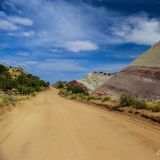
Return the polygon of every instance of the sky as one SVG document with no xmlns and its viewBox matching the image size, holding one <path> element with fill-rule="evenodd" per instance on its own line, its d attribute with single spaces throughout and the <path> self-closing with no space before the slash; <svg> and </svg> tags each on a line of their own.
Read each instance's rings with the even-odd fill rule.
<svg viewBox="0 0 160 160">
<path fill-rule="evenodd" d="M 10 66 L 19 66 L 24 68 L 29 72 L 42 78 L 43 79 L 52 83 L 58 80 L 63 80 L 67 81 L 75 79 L 81 79 L 86 73 L 94 71 L 113 72 L 117 72 L 124 68 L 136 58 L 160 40 L 160 0 L 79 0 L 0 0 L 0 63 Z"/>
</svg>

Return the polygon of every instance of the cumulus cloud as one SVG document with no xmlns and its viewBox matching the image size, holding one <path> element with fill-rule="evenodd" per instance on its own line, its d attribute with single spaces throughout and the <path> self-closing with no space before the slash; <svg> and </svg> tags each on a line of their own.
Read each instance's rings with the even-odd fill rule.
<svg viewBox="0 0 160 160">
<path fill-rule="evenodd" d="M 3 30 L 13 31 L 19 29 L 17 28 L 19 27 L 14 24 L 6 20 L 2 19 L 0 19 L 0 29 Z"/>
<path fill-rule="evenodd" d="M 77 41 L 73 42 L 69 42 L 65 44 L 67 45 L 65 47 L 70 51 L 74 52 L 87 51 L 93 51 L 98 49 L 97 43 L 96 45 L 95 43 L 88 41 Z"/>
<path fill-rule="evenodd" d="M 153 44 L 160 39 L 159 20 L 150 18 L 146 14 L 146 16 L 141 15 L 141 14 L 129 17 L 109 11 L 105 8 L 93 6 L 82 1 L 77 5 L 68 1 L 62 0 L 61 1 L 57 0 L 48 1 L 46 0 L 31 0 L 26 3 L 28 3 L 27 7 L 25 4 L 25 0 L 11 0 L 10 3 L 12 2 L 15 6 L 17 5 L 23 7 L 23 16 L 8 16 L 1 12 L 0 15 L 5 16 L 8 23 L 12 26 L 10 30 L 16 30 L 19 26 L 23 31 L 15 33 L 10 33 L 10 35 L 20 35 L 31 39 L 24 44 L 28 47 L 40 47 L 42 46 L 50 48 L 61 48 L 66 49 L 73 52 L 90 51 L 94 51 L 99 49 L 101 45 L 104 45 L 120 43 L 133 43 L 149 45 Z M 34 27 L 30 29 L 34 31 L 29 31 L 22 27 Z"/>
<path fill-rule="evenodd" d="M 17 16 L 10 16 L 6 18 L 8 19 L 8 20 L 14 24 L 17 24 L 25 26 L 32 26 L 33 25 L 33 21 L 31 19 Z"/>
<path fill-rule="evenodd" d="M 18 64 L 24 66 L 38 75 L 43 75 L 45 79 L 48 72 L 50 77 L 55 77 L 53 73 L 54 71 L 58 74 L 65 73 L 69 73 L 67 76 L 71 78 L 71 72 L 82 72 L 82 73 L 94 70 L 99 70 L 111 72 L 119 70 L 125 66 L 121 61 L 124 56 L 126 56 L 124 52 L 118 50 L 117 54 L 121 56 L 121 59 L 114 54 L 115 50 L 105 51 L 106 47 L 112 49 L 117 47 L 116 44 L 134 43 L 138 44 L 151 45 L 160 40 L 160 20 L 157 18 L 152 18 L 148 15 L 145 15 L 141 13 L 137 13 L 137 15 L 126 15 L 109 10 L 105 7 L 97 6 L 82 0 L 28 0 L 26 6 L 26 0 L 5 0 L 4 3 L 7 3 L 7 7 L 2 11 L 0 11 L 0 33 L 4 38 L 0 38 L 0 48 L 2 51 L 6 51 L 1 58 L 0 62 L 6 63 L 9 65 L 14 65 Z M 105 60 L 113 61 L 113 58 L 108 57 L 103 59 L 101 58 L 95 59 L 98 54 L 109 53 L 110 56 L 113 52 L 114 62 L 116 57 L 116 64 L 111 62 L 107 65 Z M 97 51 L 97 54 L 91 55 L 87 55 L 87 52 Z M 70 52 L 83 53 L 74 55 L 70 54 L 65 54 Z M 88 63 L 80 60 L 88 59 Z M 9 62 L 8 59 L 14 60 Z M 5 50 L 1 49 L 5 47 Z M 123 60 L 124 64 L 125 60 Z"/>
<path fill-rule="evenodd" d="M 124 42 L 132 42 L 132 43 L 148 45 L 152 45 L 157 42 L 160 41 L 160 23 L 159 19 L 151 18 L 146 17 L 148 16 L 132 16 L 128 18 L 125 20 L 121 20 L 123 21 L 119 22 L 118 26 L 113 26 L 113 33 L 114 35 L 119 37 L 123 39 L 121 40 Z"/>
<path fill-rule="evenodd" d="M 35 33 L 34 31 L 25 31 L 23 32 L 9 32 L 8 34 L 9 36 L 18 37 L 30 37 L 36 34 Z"/>
<path fill-rule="evenodd" d="M 14 4 L 16 12 L 22 12 L 22 16 L 18 15 L 8 16 L 4 13 L 0 12 L 1 16 L 5 17 L 0 24 L 0 29 L 4 29 L 14 31 L 20 29 L 23 31 L 14 33 L 10 33 L 10 35 L 20 35 L 30 39 L 23 44 L 19 43 L 19 45 L 26 45 L 25 47 L 35 48 L 37 47 L 56 48 L 60 48 L 68 50 L 77 53 L 83 51 L 94 51 L 100 49 L 102 45 L 113 45 L 119 43 L 134 43 L 138 44 L 151 45 L 160 40 L 160 23 L 159 19 L 151 18 L 147 15 L 139 14 L 130 16 L 118 14 L 112 11 L 107 10 L 107 8 L 100 7 L 94 6 L 83 1 L 79 0 L 77 4 L 70 1 L 60 0 L 29 0 L 26 5 L 26 0 L 12 0 L 9 2 Z M 18 8 L 23 8 L 23 10 L 17 11 L 16 5 L 20 7 Z M 27 26 L 31 29 L 26 29 Z M 32 30 L 34 31 L 27 31 Z"/>
<path fill-rule="evenodd" d="M 17 16 L 9 16 L 5 13 L 6 12 L 0 11 L 0 28 L 1 30 L 12 31 L 19 30 L 23 28 L 20 26 L 31 26 L 33 25 L 33 21 L 31 19 L 23 17 Z"/>
<path fill-rule="evenodd" d="M 23 11 L 27 15 L 30 20 L 31 18 L 34 22 L 34 28 L 36 28 L 36 31 L 39 38 L 35 37 L 28 42 L 28 46 L 42 46 L 55 47 L 55 48 L 59 47 L 75 52 L 82 51 L 90 51 L 98 49 L 98 44 L 95 40 L 93 43 L 93 38 L 100 36 L 99 32 L 93 24 L 95 22 L 93 16 L 100 17 L 101 15 L 95 13 L 97 12 L 101 12 L 102 9 L 98 10 L 85 3 L 81 3 L 78 5 L 63 0 L 59 1 L 55 0 L 53 1 L 39 0 L 29 0 L 27 7 L 23 0 L 14 0 L 13 3 L 19 5 L 23 7 Z M 32 14 L 29 13 L 32 12 Z"/>
<path fill-rule="evenodd" d="M 22 32 L 19 34 L 25 37 L 29 37 L 34 35 L 35 34 L 34 31 L 27 31 L 29 32 L 25 31 L 27 32 Z"/>
</svg>

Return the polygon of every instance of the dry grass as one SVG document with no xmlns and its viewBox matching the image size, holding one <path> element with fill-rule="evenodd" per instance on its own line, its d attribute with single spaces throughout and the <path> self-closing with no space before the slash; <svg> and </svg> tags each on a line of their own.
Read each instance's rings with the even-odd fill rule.
<svg viewBox="0 0 160 160">
<path fill-rule="evenodd" d="M 14 104 L 16 102 L 27 99 L 30 97 L 28 96 L 15 95 L 11 95 L 3 94 L 4 95 L 0 95 L 0 107 L 4 107 L 10 105 L 10 104 Z"/>
<path fill-rule="evenodd" d="M 119 106 L 126 107 L 128 106 L 129 107 L 131 106 L 137 109 L 141 109 L 150 110 L 154 112 L 160 112 L 160 103 L 155 103 L 143 100 L 136 99 L 136 98 L 131 95 L 123 94 L 120 96 L 119 105 Z"/>
</svg>

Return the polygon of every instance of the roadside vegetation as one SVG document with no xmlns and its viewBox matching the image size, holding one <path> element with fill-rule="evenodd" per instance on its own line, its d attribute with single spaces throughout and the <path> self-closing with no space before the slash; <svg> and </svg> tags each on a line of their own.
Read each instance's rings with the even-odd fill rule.
<svg viewBox="0 0 160 160">
<path fill-rule="evenodd" d="M 46 83 L 46 82 L 42 80 L 38 77 L 31 74 L 26 73 L 23 69 L 19 68 L 19 72 L 21 72 L 16 76 L 15 77 L 16 73 L 10 73 L 10 70 L 12 70 L 12 67 L 7 67 L 1 64 L 0 65 L 0 90 L 6 92 L 11 90 L 15 90 L 15 92 L 16 92 L 23 95 L 32 94 L 32 93 L 41 91 L 48 87 L 49 87 L 49 82 Z M 18 68 L 17 69 L 18 71 Z"/>
<path fill-rule="evenodd" d="M 88 95 L 90 94 L 81 88 L 79 87 L 73 87 L 68 89 L 66 86 L 65 88 L 61 89 L 60 88 L 59 95 L 70 98 L 70 99 L 74 99 L 77 100 L 90 102 L 91 101 L 98 101 L 103 102 L 110 101 L 110 99 L 109 101 L 107 96 L 107 98 L 105 97 L 99 97 L 91 95 Z"/>
<path fill-rule="evenodd" d="M 144 100 L 137 99 L 137 98 L 129 94 L 122 94 L 119 99 L 116 100 L 111 98 L 110 96 L 98 96 L 89 94 L 88 90 L 81 83 L 73 81 L 66 83 L 58 81 L 56 84 L 60 84 L 58 86 L 60 85 L 61 86 L 56 88 L 60 88 L 59 93 L 62 96 L 67 97 L 71 99 L 77 100 L 85 102 L 91 102 L 96 104 L 109 105 L 113 105 L 113 108 L 123 108 L 128 107 L 139 110 L 149 110 L 153 112 L 160 112 L 160 103 L 155 103 Z"/>
<path fill-rule="evenodd" d="M 141 109 L 150 110 L 154 112 L 160 112 L 160 103 L 155 103 L 143 100 L 136 99 L 135 97 L 129 94 L 122 94 L 120 97 L 119 102 L 119 106 L 122 107 L 132 107 L 137 109 Z"/>
<path fill-rule="evenodd" d="M 84 97 L 89 95 L 87 88 L 82 84 L 76 81 L 71 81 L 71 82 L 63 84 L 63 88 L 60 88 L 60 90 L 59 94 L 64 96 L 68 96 L 73 97 L 71 96 L 76 97 L 74 96 L 80 97 Z M 59 84 L 59 81 L 58 82 Z"/>
<path fill-rule="evenodd" d="M 59 95 L 70 98 L 71 99 L 72 99 L 76 100 L 91 103 L 89 102 L 95 103 L 96 103 L 96 102 L 100 104 L 100 103 L 104 104 L 112 101 L 111 97 L 106 96 L 100 97 L 95 95 L 91 95 L 88 90 L 82 83 L 75 81 L 71 81 L 71 82 L 63 84 L 64 84 L 63 88 L 60 88 L 59 93 Z M 59 80 L 56 84 L 61 84 Z M 58 85 L 53 85 L 56 86 Z M 60 87 L 55 87 L 58 88 Z"/>
<path fill-rule="evenodd" d="M 67 83 L 68 82 L 62 81 L 58 81 L 52 86 L 58 89 L 60 89 L 64 88 Z"/>
<path fill-rule="evenodd" d="M 27 99 L 32 95 L 24 95 L 26 96 L 18 95 L 11 95 L 3 94 L 5 95 L 1 95 L 0 98 L 0 108 L 7 106 L 11 104 L 14 105 L 16 102 Z"/>
<path fill-rule="evenodd" d="M 21 68 L 19 67 L 7 67 L 1 64 L 0 65 L 0 107 L 3 107 L 21 100 L 28 98 L 28 97 L 36 95 L 37 92 L 42 91 L 49 87 L 49 82 L 46 82 L 42 80 L 38 77 L 31 74 L 29 74 Z"/>
</svg>

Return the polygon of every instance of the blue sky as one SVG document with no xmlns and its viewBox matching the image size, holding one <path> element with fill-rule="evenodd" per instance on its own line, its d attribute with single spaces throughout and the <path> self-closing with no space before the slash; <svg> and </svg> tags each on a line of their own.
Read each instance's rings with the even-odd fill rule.
<svg viewBox="0 0 160 160">
<path fill-rule="evenodd" d="M 27 71 L 39 76 L 45 80 L 52 82 L 59 80 L 65 80 L 80 79 L 87 73 L 93 71 L 115 72 L 119 71 L 127 65 L 138 56 L 154 44 L 160 40 L 160 1 L 158 0 L 76 0 L 0 0 L 0 63 L 8 65 L 24 67 Z"/>
</svg>

